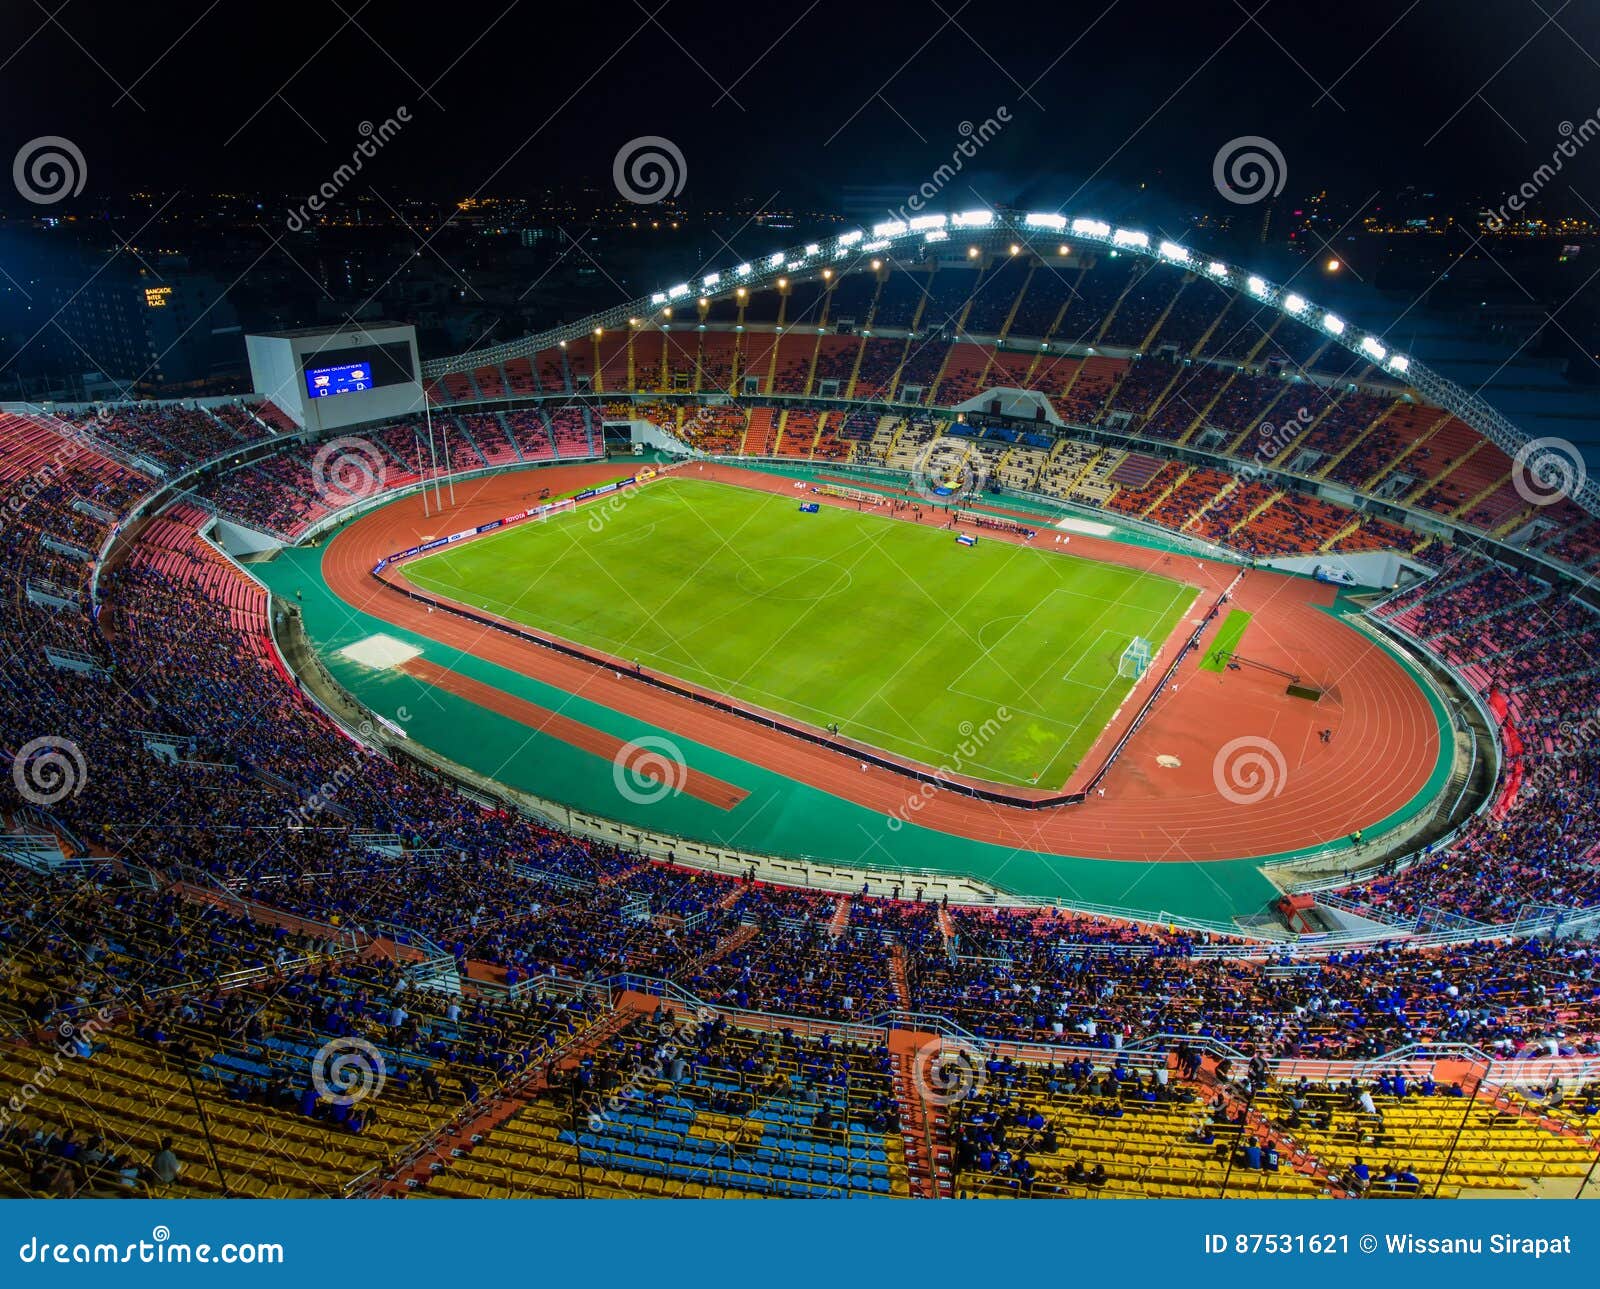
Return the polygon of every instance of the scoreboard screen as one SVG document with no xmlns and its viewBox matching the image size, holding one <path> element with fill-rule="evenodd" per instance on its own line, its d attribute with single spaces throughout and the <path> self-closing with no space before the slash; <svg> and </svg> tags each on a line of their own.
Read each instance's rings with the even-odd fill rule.
<svg viewBox="0 0 1600 1289">
<path fill-rule="evenodd" d="M 320 398 L 364 391 L 384 386 L 408 382 L 414 379 L 409 344 L 402 343 L 320 351 L 304 357 L 304 378 L 308 398 Z"/>
<path fill-rule="evenodd" d="M 306 370 L 307 394 L 314 398 L 361 391 L 371 388 L 372 380 L 371 364 L 357 363 L 311 368 Z"/>
</svg>

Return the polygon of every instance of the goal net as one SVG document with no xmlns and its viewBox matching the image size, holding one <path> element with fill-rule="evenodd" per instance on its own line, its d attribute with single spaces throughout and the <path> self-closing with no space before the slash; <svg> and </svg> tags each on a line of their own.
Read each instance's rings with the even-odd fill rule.
<svg viewBox="0 0 1600 1289">
<path fill-rule="evenodd" d="M 1148 669 L 1152 658 L 1152 651 L 1150 643 L 1146 638 L 1135 636 L 1119 657 L 1118 670 L 1119 677 L 1141 678 Z"/>
</svg>

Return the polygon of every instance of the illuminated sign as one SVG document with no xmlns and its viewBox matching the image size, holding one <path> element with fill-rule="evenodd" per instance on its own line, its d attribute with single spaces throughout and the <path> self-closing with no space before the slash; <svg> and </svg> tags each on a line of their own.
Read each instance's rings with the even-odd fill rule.
<svg viewBox="0 0 1600 1289">
<path fill-rule="evenodd" d="M 169 297 L 172 293 L 172 287 L 168 285 L 144 288 L 144 295 L 147 308 L 160 308 L 167 307 Z"/>
</svg>

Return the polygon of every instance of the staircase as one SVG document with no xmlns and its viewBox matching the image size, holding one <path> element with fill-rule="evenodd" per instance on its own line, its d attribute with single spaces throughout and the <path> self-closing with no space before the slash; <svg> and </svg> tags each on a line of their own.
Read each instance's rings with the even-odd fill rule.
<svg viewBox="0 0 1600 1289">
<path fill-rule="evenodd" d="M 927 1075 L 919 1079 L 916 1073 L 917 1062 L 929 1060 L 937 1052 L 939 1040 L 936 1036 L 895 1029 L 890 1036 L 890 1052 L 893 1071 L 892 1082 L 899 1107 L 910 1191 L 913 1198 L 954 1198 L 953 1157 L 946 1108 L 928 1101 L 921 1092 Z"/>
</svg>

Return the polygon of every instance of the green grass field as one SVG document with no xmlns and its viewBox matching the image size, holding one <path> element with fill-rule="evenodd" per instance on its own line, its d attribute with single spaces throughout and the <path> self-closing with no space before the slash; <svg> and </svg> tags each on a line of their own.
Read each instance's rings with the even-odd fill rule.
<svg viewBox="0 0 1600 1289">
<path fill-rule="evenodd" d="M 992 540 L 961 547 L 950 533 L 866 513 L 824 507 L 819 514 L 799 513 L 800 490 L 790 497 L 676 476 L 545 521 L 512 528 L 409 564 L 405 574 L 416 586 L 820 727 L 837 721 L 841 733 L 893 753 L 974 777 L 1006 783 L 1059 787 L 1084 756 L 1133 685 L 1116 674 L 1118 657 L 1135 634 L 1162 645 L 1194 597 L 1193 589 L 1166 578 L 1065 555 L 1044 536 L 1037 550 Z"/>
</svg>

